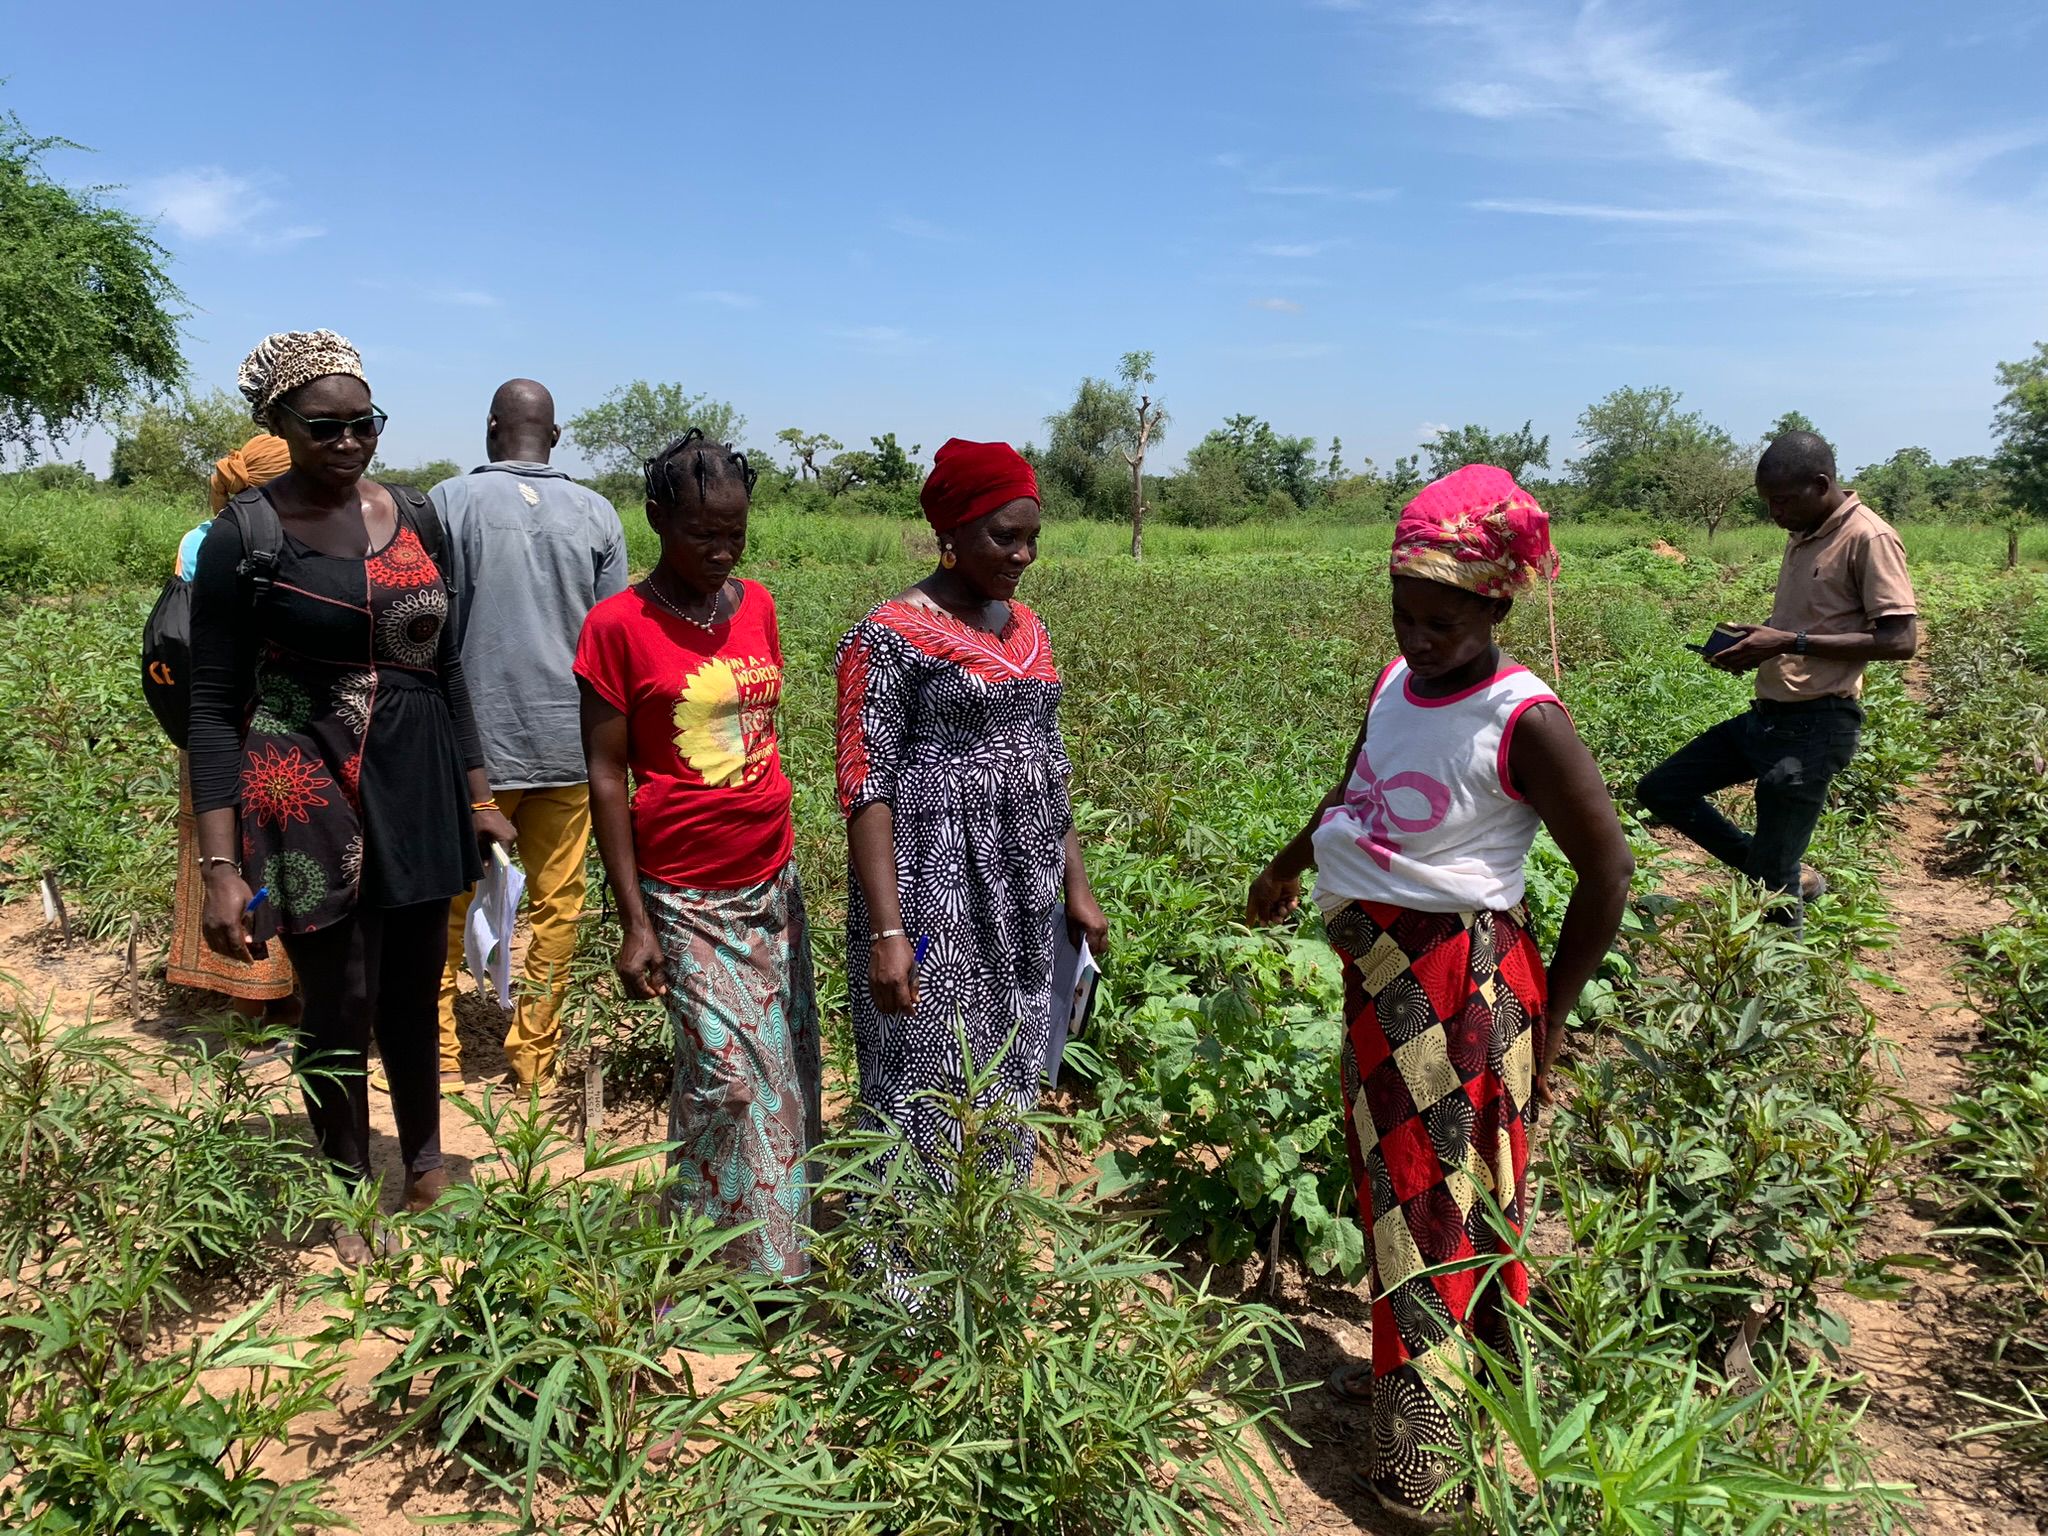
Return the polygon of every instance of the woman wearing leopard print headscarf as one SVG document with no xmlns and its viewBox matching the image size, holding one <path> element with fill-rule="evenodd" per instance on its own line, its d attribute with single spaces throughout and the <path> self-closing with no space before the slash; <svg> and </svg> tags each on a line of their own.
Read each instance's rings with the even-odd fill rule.
<svg viewBox="0 0 2048 1536">
<path fill-rule="evenodd" d="M 492 803 L 439 563 L 440 526 L 424 497 L 363 478 L 386 417 L 374 405 L 356 350 L 330 330 L 267 336 L 243 364 L 239 381 L 255 421 L 287 442 L 291 470 L 231 501 L 202 543 L 193 588 L 192 783 L 205 885 L 207 943 L 238 960 L 280 935 L 306 994 L 298 1053 L 309 1117 L 322 1152 L 347 1179 L 370 1180 L 366 1054 L 373 1035 L 391 1087 L 409 1210 L 424 1209 L 446 1186 L 439 1143 L 438 994 L 450 898 L 476 881 L 489 842 L 511 843 L 514 831 Z M 346 1263 L 369 1257 L 361 1234 L 337 1230 L 335 1247 Z"/>
</svg>

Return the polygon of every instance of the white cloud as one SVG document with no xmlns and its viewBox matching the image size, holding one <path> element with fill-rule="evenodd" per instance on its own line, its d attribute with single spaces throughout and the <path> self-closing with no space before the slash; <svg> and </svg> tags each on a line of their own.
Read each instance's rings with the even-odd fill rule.
<svg viewBox="0 0 2048 1536">
<path fill-rule="evenodd" d="M 900 215 L 888 220 L 886 227 L 894 233 L 915 239 L 943 243 L 954 243 L 963 238 L 959 233 L 928 220 L 912 216 Z"/>
<path fill-rule="evenodd" d="M 1341 242 L 1331 241 L 1311 241 L 1294 243 L 1272 242 L 1261 242 L 1253 247 L 1254 253 L 1262 256 L 1284 259 L 1309 259 L 1317 256 Z"/>
<path fill-rule="evenodd" d="M 1253 298 L 1250 302 L 1251 307 L 1277 313 L 1296 314 L 1301 312 L 1302 305 L 1293 300 L 1282 297 Z"/>
<path fill-rule="evenodd" d="M 1442 434 L 1453 429 L 1451 423 L 1423 421 L 1414 428 L 1414 433 L 1417 443 L 1425 445 L 1433 442 Z"/>
<path fill-rule="evenodd" d="M 265 247 L 293 244 L 325 234 L 321 226 L 302 223 L 271 227 L 280 204 L 266 190 L 269 180 L 231 172 L 217 165 L 183 169 L 147 179 L 129 191 L 126 199 L 138 212 L 162 220 L 175 236 L 196 242 L 237 238 Z"/>
<path fill-rule="evenodd" d="M 751 309 L 759 306 L 760 301 L 756 296 L 742 292 L 718 289 L 714 290 L 698 290 L 689 295 L 690 301 L 735 309 Z"/>
<path fill-rule="evenodd" d="M 1499 0 L 1444 0 L 1407 14 L 1421 30 L 1414 74 L 1439 107 L 1474 119 L 1522 125 L 1499 147 L 1525 189 L 1546 161 L 1579 184 L 1594 166 L 1608 196 L 1597 202 L 1523 195 L 1485 200 L 1490 211 L 1645 225 L 1696 225 L 1726 258 L 1771 275 L 1834 283 L 1941 282 L 1953 286 L 2041 283 L 2048 208 L 2037 194 L 1990 185 L 1985 174 L 1999 159 L 2048 138 L 2040 125 L 1988 134 L 1909 139 L 1876 104 L 1824 93 L 1809 111 L 1787 106 L 1781 78 L 1792 62 L 1754 54 L 1737 65 L 1678 42 L 1659 12 L 1590 0 L 1571 8 L 1509 4 Z M 1639 186 L 1643 196 L 1611 194 Z"/>
<path fill-rule="evenodd" d="M 1326 184 L 1292 183 L 1259 183 L 1246 188 L 1253 195 L 1318 199 L 1342 202 L 1378 202 L 1390 200 L 1398 196 L 1398 189 L 1387 187 L 1365 188 L 1348 188 Z"/>
<path fill-rule="evenodd" d="M 1702 208 L 1663 208 L 1565 202 L 1542 199 L 1481 199 L 1467 205 L 1477 211 L 1624 223 L 1663 224 L 1693 224 L 1723 222 L 1734 217 L 1729 210 Z"/>
<path fill-rule="evenodd" d="M 900 353 L 918 349 L 926 344 L 926 339 L 915 335 L 899 327 L 887 325 L 863 325 L 835 328 L 829 333 L 836 338 L 867 350 L 882 353 Z"/>
</svg>

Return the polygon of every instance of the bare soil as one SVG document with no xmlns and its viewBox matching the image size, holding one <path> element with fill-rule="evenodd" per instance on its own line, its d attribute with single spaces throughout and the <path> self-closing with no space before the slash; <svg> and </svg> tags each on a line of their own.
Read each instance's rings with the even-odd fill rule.
<svg viewBox="0 0 2048 1536">
<path fill-rule="evenodd" d="M 2048 1530 L 2048 1480 L 1982 1441 L 1957 1443 L 1954 1433 L 1984 1416 L 1959 1393 L 1999 1389 L 1985 1364 L 1990 1338 L 1971 1301 L 1975 1275 L 1961 1266 L 1917 1272 L 1907 1298 L 1897 1303 L 1838 1298 L 1853 1331 L 1845 1366 L 1865 1377 L 1870 1397 L 1862 1432 L 1884 1478 L 1913 1485 L 1925 1504 L 1916 1522 L 1927 1536 L 2024 1536 Z M 1958 1090 L 1977 1025 L 1956 975 L 1962 939 L 2002 920 L 2008 909 L 1982 884 L 1954 873 L 1945 862 L 1939 789 L 1924 783 L 1905 797 L 1886 894 L 1900 929 L 1896 944 L 1871 958 L 1899 990 L 1870 988 L 1866 997 L 1899 1055 L 1901 1093 L 1935 1129 Z M 1363 1289 L 1324 1284 L 1286 1262 L 1274 1276 L 1258 1258 L 1213 1275 L 1219 1291 L 1270 1298 L 1298 1328 L 1303 1342 L 1284 1360 L 1290 1378 L 1304 1384 L 1285 1415 L 1302 1444 L 1280 1443 L 1272 1468 L 1287 1532 L 1361 1531 L 1394 1536 L 1409 1530 L 1349 1486 L 1365 1429 L 1364 1411 L 1336 1403 L 1318 1385 L 1335 1366 L 1370 1355 L 1369 1307 Z M 330 1503 L 369 1536 L 409 1534 L 422 1518 L 504 1506 L 480 1480 L 417 1438 L 372 1457 L 364 1454 L 389 1427 L 366 1388 L 395 1349 L 372 1340 L 355 1353 L 335 1412 L 310 1419 L 271 1469 L 280 1476 L 316 1475 L 328 1481 Z M 188 995 L 128 980 L 125 945 L 56 944 L 31 900 L 0 905 L 0 969 L 66 1017 L 91 1014 L 119 1021 L 141 1041 L 165 1050 L 204 1024 Z M 1866 1239 L 1869 1253 L 1937 1253 L 1938 1209 L 1908 1182 L 1905 1191 L 1887 1193 Z M 463 1040 L 472 1090 L 503 1077 L 502 1023 L 489 1003 L 470 995 L 463 999 Z M 485 1137 L 464 1115 L 445 1113 L 442 1133 L 453 1176 L 464 1177 L 491 1152 Z M 396 1143 L 388 1097 L 373 1095 L 374 1156 L 393 1206 L 397 1200 Z M 607 1133 L 646 1139 L 661 1132 L 651 1113 L 617 1109 L 607 1114 Z M 1676 843 L 1671 886 L 1689 891 L 1718 877 Z M 207 1327 L 246 1303 L 246 1289 L 199 1300 L 190 1327 Z M 324 1245 L 294 1255 L 296 1274 L 311 1274 L 334 1261 Z M 275 1320 L 283 1328 L 317 1327 L 319 1315 L 302 1304 Z M 579 1098 L 572 1073 L 558 1107 L 573 1122 Z"/>
</svg>

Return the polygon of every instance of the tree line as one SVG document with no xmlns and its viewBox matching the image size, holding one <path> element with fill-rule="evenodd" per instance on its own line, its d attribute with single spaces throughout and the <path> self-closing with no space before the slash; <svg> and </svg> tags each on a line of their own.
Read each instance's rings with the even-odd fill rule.
<svg viewBox="0 0 2048 1536">
<path fill-rule="evenodd" d="M 1578 455 L 1552 469 L 1550 437 L 1470 423 L 1440 430 L 1383 469 L 1369 459 L 1347 464 L 1341 440 L 1290 435 L 1253 413 L 1232 414 L 1189 447 L 1180 470 L 1158 475 L 1145 467 L 1173 423 L 1158 394 L 1152 352 L 1125 352 L 1111 377 L 1083 377 L 1070 405 L 1043 420 L 1044 437 L 1023 449 L 1039 470 L 1046 514 L 1128 521 L 1139 556 L 1147 517 L 1198 527 L 1305 516 L 1382 521 L 1426 481 L 1476 461 L 1495 464 L 1523 480 L 1557 518 L 1699 525 L 1712 537 L 1724 524 L 1762 516 L 1750 475 L 1763 440 L 1812 422 L 1789 410 L 1753 439 L 1706 420 L 1672 387 L 1620 388 L 1585 408 L 1577 420 Z M 80 464 L 37 464 L 38 448 L 98 422 L 115 426 L 112 484 L 187 491 L 249 431 L 239 399 L 223 390 L 191 394 L 176 339 L 183 301 L 149 226 L 89 189 L 67 188 L 42 172 L 41 157 L 68 142 L 32 136 L 11 113 L 0 113 L 0 463 L 12 456 L 39 486 L 96 484 Z M 746 420 L 732 404 L 674 382 L 632 381 L 570 418 L 566 435 L 594 472 L 591 483 L 620 503 L 638 502 L 640 462 L 684 430 L 746 446 L 763 479 L 757 497 L 847 511 L 913 514 L 923 449 L 884 431 L 859 448 L 799 425 L 774 430 L 769 443 L 748 442 Z M 1995 523 L 2009 528 L 2009 559 L 2016 563 L 2021 524 L 2048 517 L 2048 343 L 2037 343 L 2029 356 L 1996 365 L 2001 394 L 1991 422 L 1995 452 L 1940 461 L 1922 447 L 1907 447 L 1848 476 L 1867 501 L 1893 520 Z M 384 478 L 426 485 L 463 469 L 451 460 L 376 469 Z"/>
</svg>

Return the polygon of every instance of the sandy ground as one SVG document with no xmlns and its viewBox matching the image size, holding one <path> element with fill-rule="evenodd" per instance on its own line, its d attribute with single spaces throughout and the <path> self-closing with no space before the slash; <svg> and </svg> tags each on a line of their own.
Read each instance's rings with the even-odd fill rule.
<svg viewBox="0 0 2048 1536">
<path fill-rule="evenodd" d="M 2012 1536 L 2048 1530 L 2048 1481 L 1982 1442 L 1952 1443 L 1954 1430 L 1983 1416 L 1957 1393 L 1997 1388 L 1984 1363 L 1989 1342 L 1970 1305 L 1971 1274 L 1960 1271 L 1917 1271 L 1911 1294 L 1899 1304 L 1839 1299 L 1854 1329 L 1848 1364 L 1866 1377 L 1871 1398 L 1862 1429 L 1885 1477 L 1917 1486 L 1925 1506 L 1916 1523 L 1927 1536 Z M 1893 850 L 1899 865 L 1886 890 L 1901 930 L 1897 944 L 1876 959 L 1902 990 L 1870 990 L 1869 1001 L 1899 1052 L 1903 1091 L 1937 1127 L 1957 1087 L 1976 1026 L 1954 975 L 1959 940 L 2000 920 L 2006 909 L 1985 887 L 1944 867 L 1938 790 L 1925 785 L 1909 793 Z M 400 1536 L 426 1517 L 501 1506 L 488 1487 L 423 1443 L 406 1443 L 372 1458 L 362 1454 L 388 1427 L 369 1399 L 366 1385 L 393 1351 L 373 1341 L 354 1355 L 337 1412 L 313 1418 L 273 1466 L 280 1475 L 316 1474 L 329 1482 L 331 1504 L 370 1536 Z M 0 968 L 66 1016 L 107 1016 L 162 1047 L 194 1028 L 177 995 L 143 984 L 135 1016 L 122 946 L 56 945 L 31 902 L 0 907 Z M 1303 1444 L 1280 1443 L 1273 1468 L 1287 1531 L 1363 1531 L 1392 1536 L 1407 1529 L 1348 1488 L 1365 1416 L 1312 1389 L 1296 1395 L 1286 1417 Z M 1316 1383 L 1340 1362 L 1369 1354 L 1369 1311 L 1363 1290 L 1323 1284 L 1284 1263 L 1271 1297 L 1303 1336 L 1284 1360 L 1290 1379 Z M 1868 1253 L 1929 1252 L 1938 1213 L 1930 1201 L 1889 1195 L 1869 1230 Z M 501 1023 L 486 1002 L 464 998 L 465 1061 L 474 1087 L 502 1077 Z M 450 1112 L 442 1131 L 453 1175 L 465 1178 L 490 1147 L 468 1118 Z M 399 1184 L 388 1098 L 373 1096 L 374 1151 L 393 1204 Z M 1214 1275 L 1225 1293 L 1264 1292 L 1269 1277 L 1258 1259 Z M 246 1301 L 247 1290 L 200 1298 L 193 1326 L 220 1320 Z M 651 1116 L 614 1110 L 606 1131 L 642 1139 L 660 1134 Z M 328 1249 L 316 1246 L 295 1257 L 301 1274 L 332 1263 Z M 317 1326 L 317 1315 L 302 1307 L 277 1319 L 286 1328 Z M 576 1118 L 571 1091 L 560 1102 L 565 1118 Z M 1684 870 L 1680 886 L 1712 876 Z"/>
</svg>

